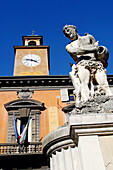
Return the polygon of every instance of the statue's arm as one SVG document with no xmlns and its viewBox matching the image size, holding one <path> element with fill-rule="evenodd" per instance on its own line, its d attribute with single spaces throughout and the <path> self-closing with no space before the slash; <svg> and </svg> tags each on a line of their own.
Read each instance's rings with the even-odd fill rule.
<svg viewBox="0 0 113 170">
<path fill-rule="evenodd" d="M 89 47 L 77 47 L 71 46 L 69 43 L 66 47 L 66 51 L 71 54 L 80 55 L 89 53 L 96 52 L 98 51 L 98 47 L 91 47 L 93 46 Z"/>
<path fill-rule="evenodd" d="M 93 52 L 97 52 L 98 51 L 98 47 L 90 46 L 92 47 L 84 47 L 80 48 L 80 52 L 81 51 L 88 53 Z"/>
</svg>

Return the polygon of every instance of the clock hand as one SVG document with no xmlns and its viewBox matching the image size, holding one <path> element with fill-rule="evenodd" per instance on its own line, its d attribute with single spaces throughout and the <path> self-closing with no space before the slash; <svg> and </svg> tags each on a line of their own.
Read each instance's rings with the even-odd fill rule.
<svg viewBox="0 0 113 170">
<path fill-rule="evenodd" d="M 31 59 L 26 59 L 27 61 L 31 61 Z"/>
<path fill-rule="evenodd" d="M 35 60 L 31 59 L 31 61 L 38 62 Z"/>
<path fill-rule="evenodd" d="M 25 59 L 28 61 L 33 61 L 37 63 L 37 61 L 32 59 Z"/>
</svg>

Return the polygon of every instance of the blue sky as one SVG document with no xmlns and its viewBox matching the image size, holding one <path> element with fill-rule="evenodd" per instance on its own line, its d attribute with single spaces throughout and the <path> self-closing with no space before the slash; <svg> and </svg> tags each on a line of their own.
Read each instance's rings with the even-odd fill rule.
<svg viewBox="0 0 113 170">
<path fill-rule="evenodd" d="M 109 51 L 110 55 L 108 63 L 109 63 L 107 70 L 109 74 L 113 74 L 113 0 L 97 0 L 93 1 L 89 0 L 45 0 L 18 0 L 20 1 L 14 0 L 7 0 L 3 1 L 0 1 L 0 76 L 13 76 L 14 54 L 13 45 L 22 45 L 22 35 L 30 35 L 34 29 L 38 35 L 43 35 L 44 45 L 50 45 L 50 75 L 67 75 L 71 69 L 69 63 L 74 63 L 74 62 L 66 51 L 65 47 L 70 41 L 63 34 L 62 30 L 65 24 L 71 24 L 76 25 L 79 34 L 83 36 L 86 31 L 94 36 L 96 40 L 99 40 L 99 45 L 103 45 L 107 47 Z"/>
</svg>

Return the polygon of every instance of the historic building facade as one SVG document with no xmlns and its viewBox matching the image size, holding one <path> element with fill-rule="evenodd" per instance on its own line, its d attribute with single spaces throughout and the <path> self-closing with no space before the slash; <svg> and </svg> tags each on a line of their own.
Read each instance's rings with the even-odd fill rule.
<svg viewBox="0 0 113 170">
<path fill-rule="evenodd" d="M 10 161 L 8 165 L 0 164 L 1 168 L 5 167 L 18 168 L 28 168 L 30 167 L 35 168 L 39 168 L 42 166 L 47 165 L 47 162 L 43 154 L 41 141 L 47 134 L 61 126 L 66 122 L 66 118 L 62 108 L 68 104 L 73 103 L 74 97 L 72 94 L 73 87 L 70 78 L 67 76 L 50 76 L 49 73 L 50 64 L 49 61 L 49 46 L 43 45 L 43 36 L 30 35 L 32 36 L 22 36 L 23 46 L 14 46 L 15 59 L 14 66 L 14 75 L 11 77 L 0 77 L 0 94 L 1 98 L 0 107 L 0 132 L 1 130 L 0 139 L 0 160 L 9 159 Z M 18 150 L 18 145 L 15 138 L 13 118 L 13 114 L 14 112 L 16 121 L 18 133 L 20 134 L 22 127 L 26 125 L 28 119 L 28 115 L 31 114 L 26 141 L 28 142 L 27 150 L 20 153 Z M 24 154 L 25 159 L 29 159 L 23 165 L 17 162 Z M 44 157 L 42 161 L 40 161 L 41 158 Z M 13 159 L 11 158 L 13 154 Z M 33 158 L 31 161 L 31 157 Z"/>
<path fill-rule="evenodd" d="M 49 75 L 50 62 L 49 61 L 49 46 L 43 45 L 43 36 L 32 35 L 30 36 L 22 36 L 23 46 L 14 46 L 15 59 L 14 68 L 14 75 L 10 77 L 0 77 L 0 126 L 0 168 L 4 170 L 37 169 L 42 170 L 48 170 L 51 164 L 51 170 L 65 169 L 69 169 L 75 170 L 80 168 L 78 164 L 80 160 L 74 160 L 74 155 L 78 154 L 77 148 L 79 135 L 81 134 L 84 136 L 88 133 L 85 127 L 89 130 L 91 126 L 96 131 L 92 131 L 91 134 L 98 134 L 102 135 L 99 130 L 96 129 L 96 127 L 104 128 L 109 122 L 109 127 L 111 126 L 110 121 L 110 117 L 108 114 L 108 121 L 106 121 L 106 125 L 103 125 L 104 121 L 97 121 L 94 115 L 93 122 L 92 124 L 90 116 L 89 121 L 89 125 L 86 125 L 86 116 L 81 122 L 81 117 L 75 118 L 70 117 L 67 113 L 73 109 L 75 105 L 75 98 L 73 94 L 73 86 L 71 80 L 67 75 L 63 76 L 59 75 L 55 76 L 53 75 Z M 20 136 L 22 130 L 26 125 L 30 114 L 30 119 L 25 141 L 25 145 L 20 151 L 20 147 L 15 137 L 14 126 L 13 113 L 15 116 L 18 133 Z M 88 141 L 84 138 L 80 138 L 80 148 L 85 147 L 84 143 Z M 113 76 L 108 76 L 108 81 L 112 92 Z M 97 138 L 95 138 L 96 143 L 98 146 Z M 74 136 L 75 131 L 77 131 L 77 135 Z M 97 162 L 101 161 L 100 156 Z M 81 132 L 81 127 L 85 131 Z M 89 154 L 90 158 L 93 155 Z M 62 155 L 65 155 L 65 161 L 64 158 Z M 43 142 L 43 149 L 42 146 L 42 140 Z M 100 138 L 102 144 L 102 138 Z M 85 154 L 83 151 L 83 157 Z M 6 165 L 4 161 L 8 163 Z M 107 130 L 104 132 L 107 133 Z M 77 121 L 79 122 L 77 125 Z M 55 133 L 53 132 L 55 129 Z M 93 145 L 92 143 L 91 149 Z M 90 129 L 89 132 L 90 135 Z M 97 150 L 98 153 L 98 147 Z"/>
</svg>

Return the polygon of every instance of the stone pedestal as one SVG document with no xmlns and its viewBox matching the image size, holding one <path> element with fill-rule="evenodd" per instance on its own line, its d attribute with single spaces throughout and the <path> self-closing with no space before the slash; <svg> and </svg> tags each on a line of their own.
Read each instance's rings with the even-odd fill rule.
<svg viewBox="0 0 113 170">
<path fill-rule="evenodd" d="M 111 113 L 105 113 L 101 114 L 89 114 L 75 115 L 71 115 L 68 117 L 68 121 L 66 125 L 62 127 L 60 127 L 46 136 L 43 141 L 43 145 L 44 151 L 47 155 L 50 161 L 50 169 L 53 170 L 113 170 L 113 114 Z"/>
</svg>

